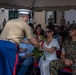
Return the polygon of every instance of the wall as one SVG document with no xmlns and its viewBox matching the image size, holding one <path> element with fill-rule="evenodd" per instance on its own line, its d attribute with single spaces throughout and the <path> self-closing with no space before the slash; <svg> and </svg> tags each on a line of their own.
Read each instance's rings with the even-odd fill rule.
<svg viewBox="0 0 76 75">
<path fill-rule="evenodd" d="M 60 21 L 62 16 L 62 11 L 58 11 L 57 9 L 57 25 L 60 25 Z"/>
<path fill-rule="evenodd" d="M 73 19 L 76 23 L 76 10 L 70 9 L 72 10 L 65 11 L 64 13 L 66 21 L 66 22 L 70 21 L 70 24 L 73 23 Z"/>
<path fill-rule="evenodd" d="M 5 17 L 6 20 L 8 20 L 8 10 L 7 10 L 3 8 L 1 8 L 0 11 L 0 28 L 1 30 L 3 26 L 2 23 Z"/>
<path fill-rule="evenodd" d="M 47 21 L 51 14 L 54 19 L 54 11 L 43 11 L 41 12 L 34 12 L 34 18 L 36 22 L 36 24 L 40 24 L 38 23 L 42 24 L 43 29 L 44 28 L 48 25 Z M 56 17 L 57 23 L 54 25 L 60 25 L 60 20 L 62 15 L 62 11 L 57 11 L 57 13 Z"/>
<path fill-rule="evenodd" d="M 35 25 L 40 24 L 43 26 L 41 27 L 45 29 L 46 24 L 45 26 L 45 11 L 41 11 L 43 12 L 34 12 L 34 19 L 36 23 L 37 24 Z"/>
</svg>

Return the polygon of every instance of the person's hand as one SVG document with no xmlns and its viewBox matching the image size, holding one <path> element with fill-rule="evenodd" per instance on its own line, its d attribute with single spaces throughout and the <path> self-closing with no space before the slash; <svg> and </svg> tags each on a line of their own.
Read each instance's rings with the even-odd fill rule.
<svg viewBox="0 0 76 75">
<path fill-rule="evenodd" d="M 31 43 L 27 40 L 22 40 L 21 42 L 26 44 L 30 44 Z"/>
<path fill-rule="evenodd" d="M 31 44 L 28 40 L 24 42 L 27 44 Z"/>
<path fill-rule="evenodd" d="M 20 48 L 20 52 L 26 52 L 27 49 Z"/>
<path fill-rule="evenodd" d="M 27 57 L 26 55 L 22 56 L 21 55 L 22 59 L 23 59 Z"/>
<path fill-rule="evenodd" d="M 30 56 L 30 54 L 24 54 L 26 55 L 22 56 L 23 59 Z"/>
<path fill-rule="evenodd" d="M 22 52 L 26 52 L 28 50 L 26 49 L 22 49 Z"/>
<path fill-rule="evenodd" d="M 74 62 L 68 59 L 65 59 L 64 64 L 68 67 L 70 67 L 73 63 Z"/>
<path fill-rule="evenodd" d="M 40 50 L 42 50 L 44 42 L 42 40 L 40 43 L 39 41 Z"/>
<path fill-rule="evenodd" d="M 28 49 L 24 49 L 24 52 L 28 51 L 26 50 Z"/>
<path fill-rule="evenodd" d="M 42 42 L 42 39 L 38 39 L 38 42 Z"/>
</svg>

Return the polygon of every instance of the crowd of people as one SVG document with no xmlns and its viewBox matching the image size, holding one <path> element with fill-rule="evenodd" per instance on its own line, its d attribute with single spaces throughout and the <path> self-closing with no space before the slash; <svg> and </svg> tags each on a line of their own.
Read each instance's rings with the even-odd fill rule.
<svg viewBox="0 0 76 75">
<path fill-rule="evenodd" d="M 49 25 L 45 27 L 47 28 L 44 30 L 43 31 L 42 26 L 43 25 L 39 24 L 34 28 L 34 25 L 31 23 L 27 23 L 29 18 L 28 14 L 30 14 L 24 11 L 26 10 L 19 10 L 19 17 L 18 19 L 14 19 L 7 22 L 0 36 L 0 65 L 1 63 L 0 71 L 0 75 L 26 75 L 26 72 L 29 66 L 33 63 L 34 63 L 35 58 L 33 52 L 33 51 L 35 47 L 40 49 L 40 50 L 44 51 L 43 55 L 45 55 L 46 60 L 44 60 L 44 56 L 42 56 L 37 60 L 39 61 L 38 63 L 40 70 L 40 74 L 43 75 L 58 75 L 58 70 L 62 68 L 67 67 L 71 68 L 73 70 L 72 73 L 74 75 L 76 75 L 76 44 L 76 24 L 71 24 L 67 29 L 64 25 L 60 26 L 57 26 L 55 25 L 51 22 L 49 22 Z M 60 52 L 60 56 L 57 57 L 56 51 L 57 52 L 59 50 Z M 42 45 L 41 46 L 42 37 L 45 38 L 45 39 Z M 21 61 L 22 63 L 20 68 L 18 68 L 18 66 Z M 16 58 L 16 54 L 18 54 L 18 58 Z M 18 60 L 18 61 L 15 60 L 19 59 Z M 17 70 L 15 69 L 16 67 L 17 69 Z M 53 22 L 53 19 L 52 20 Z"/>
</svg>

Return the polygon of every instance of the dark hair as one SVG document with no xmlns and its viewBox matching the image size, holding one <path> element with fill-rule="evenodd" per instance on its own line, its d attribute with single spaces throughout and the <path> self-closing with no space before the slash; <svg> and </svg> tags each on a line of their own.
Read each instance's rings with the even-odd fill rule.
<svg viewBox="0 0 76 75">
<path fill-rule="evenodd" d="M 41 25 L 42 24 L 38 24 L 37 26 L 42 28 Z"/>
<path fill-rule="evenodd" d="M 45 27 L 48 28 L 51 32 L 51 30 L 54 31 L 54 25 L 53 26 L 49 26 Z"/>
<path fill-rule="evenodd" d="M 41 29 L 41 26 L 37 25 L 36 28 L 35 28 L 33 33 L 36 34 L 37 34 L 36 30 L 39 26 Z"/>
<path fill-rule="evenodd" d="M 27 24 L 32 28 L 34 29 L 34 25 L 31 23 Z"/>
<path fill-rule="evenodd" d="M 65 27 L 62 25 L 61 27 L 60 25 L 60 30 L 64 30 Z"/>
<path fill-rule="evenodd" d="M 50 26 L 45 27 L 49 29 L 49 31 L 53 31 L 54 33 L 54 25 Z M 47 37 L 47 35 L 45 34 L 46 39 Z M 54 35 L 54 34 L 53 33 L 53 35 Z"/>
<path fill-rule="evenodd" d="M 32 33 L 37 34 L 36 30 L 39 26 L 41 29 L 41 35 L 44 35 L 44 31 L 41 26 L 41 24 L 38 24 L 34 30 L 34 32 Z"/>
<path fill-rule="evenodd" d="M 76 22 L 75 24 L 71 24 L 69 27 L 69 30 L 74 30 L 75 29 L 76 31 Z"/>
<path fill-rule="evenodd" d="M 60 29 L 59 26 L 54 26 L 58 28 L 58 31 Z"/>
</svg>

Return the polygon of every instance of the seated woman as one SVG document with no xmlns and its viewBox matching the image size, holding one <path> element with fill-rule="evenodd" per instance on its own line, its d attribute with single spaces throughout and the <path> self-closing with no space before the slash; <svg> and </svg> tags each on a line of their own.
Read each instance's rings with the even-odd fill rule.
<svg viewBox="0 0 76 75">
<path fill-rule="evenodd" d="M 44 31 L 39 23 L 34 30 L 34 32 L 32 33 L 34 33 L 37 40 L 38 40 L 42 37 L 44 37 Z"/>
<path fill-rule="evenodd" d="M 54 31 L 54 27 L 47 26 L 46 28 L 46 32 L 47 38 L 45 42 L 44 40 L 44 43 L 42 47 L 42 48 L 44 51 L 44 53 L 46 60 L 42 59 L 45 57 L 43 56 L 41 57 L 39 63 L 39 64 L 41 75 L 50 75 L 49 66 L 50 61 L 57 59 L 56 54 L 56 50 L 60 48 L 57 40 L 53 38 Z"/>
<path fill-rule="evenodd" d="M 19 62 L 23 61 L 21 66 L 19 70 L 17 75 L 25 75 L 26 72 L 29 66 L 33 63 L 34 59 L 35 58 L 31 55 L 33 55 L 32 50 L 33 52 L 34 48 L 25 37 L 20 44 L 19 48 L 20 47 L 19 60 Z"/>
<path fill-rule="evenodd" d="M 45 40 L 45 37 L 43 32 L 44 32 L 42 29 L 41 24 L 38 24 L 35 28 L 33 34 L 34 32 L 34 35 L 38 42 L 40 43 Z M 35 62 L 39 62 L 39 59 L 41 58 L 36 58 L 35 56 L 34 61 Z"/>
</svg>

